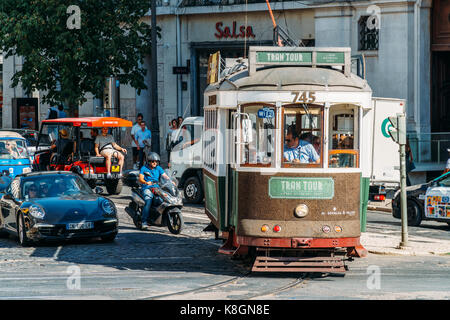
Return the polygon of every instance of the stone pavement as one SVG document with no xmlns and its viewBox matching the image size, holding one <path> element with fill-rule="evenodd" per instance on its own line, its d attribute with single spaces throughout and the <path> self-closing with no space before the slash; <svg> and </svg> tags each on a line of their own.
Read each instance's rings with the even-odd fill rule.
<svg viewBox="0 0 450 320">
<path fill-rule="evenodd" d="M 389 234 L 374 232 L 365 232 L 361 233 L 361 244 L 367 249 L 369 253 L 377 254 L 396 255 L 408 255 L 412 256 L 435 255 L 450 255 L 450 235 L 447 240 L 445 239 L 439 239 L 408 234 L 408 247 L 400 249 L 399 244 L 401 240 L 401 230 L 396 234 Z M 391 199 L 387 199 L 386 201 L 380 202 L 369 202 L 368 209 L 373 211 L 384 212 L 388 215 L 390 215 L 392 211 L 391 206 Z M 450 232 L 446 230 L 442 230 L 442 232 Z"/>
</svg>

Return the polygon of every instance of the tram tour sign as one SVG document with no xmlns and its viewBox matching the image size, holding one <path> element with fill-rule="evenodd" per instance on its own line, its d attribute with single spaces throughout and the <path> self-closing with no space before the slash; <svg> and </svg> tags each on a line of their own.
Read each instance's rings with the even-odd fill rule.
<svg viewBox="0 0 450 320">
<path fill-rule="evenodd" d="M 287 47 L 250 47 L 249 61 L 250 69 L 250 74 L 253 74 L 257 68 L 272 65 L 286 65 L 325 66 L 342 66 L 345 75 L 349 76 L 351 69 L 351 53 L 350 48 L 319 48 L 301 47 L 297 48 Z"/>
<path fill-rule="evenodd" d="M 280 177 L 273 177 L 269 179 L 269 188 L 268 193 L 271 198 L 290 199 L 332 199 L 334 196 L 334 180 L 331 178 L 302 178 Z"/>
</svg>

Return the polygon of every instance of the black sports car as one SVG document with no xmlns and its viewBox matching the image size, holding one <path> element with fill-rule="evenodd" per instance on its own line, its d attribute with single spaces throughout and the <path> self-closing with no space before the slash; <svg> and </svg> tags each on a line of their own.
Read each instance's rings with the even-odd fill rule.
<svg viewBox="0 0 450 320">
<path fill-rule="evenodd" d="M 33 172 L 16 176 L 0 196 L 0 231 L 5 231 L 18 235 L 19 243 L 24 246 L 28 245 L 33 241 L 100 237 L 104 241 L 113 241 L 118 233 L 118 224 L 117 211 L 113 202 L 106 198 L 94 193 L 85 181 L 76 174 L 68 172 Z"/>
<path fill-rule="evenodd" d="M 439 221 L 446 222 L 450 225 L 450 222 L 447 222 L 449 220 L 430 218 L 425 217 L 425 196 L 428 188 L 441 186 L 446 187 L 450 186 L 450 172 L 448 172 L 426 183 L 406 187 L 407 197 L 407 207 L 408 225 L 413 226 L 419 226 L 422 220 L 434 220 Z M 395 194 L 392 203 L 392 209 L 393 217 L 401 219 L 400 194 L 400 188 Z"/>
</svg>

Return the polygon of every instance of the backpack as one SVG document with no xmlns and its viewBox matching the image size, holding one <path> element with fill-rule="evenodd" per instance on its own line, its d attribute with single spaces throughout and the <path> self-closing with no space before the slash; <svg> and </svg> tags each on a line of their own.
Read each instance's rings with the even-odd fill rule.
<svg viewBox="0 0 450 320">
<path fill-rule="evenodd" d="M 51 108 L 49 114 L 48 118 L 46 119 L 57 119 L 58 117 L 58 113 L 55 109 Z"/>
</svg>

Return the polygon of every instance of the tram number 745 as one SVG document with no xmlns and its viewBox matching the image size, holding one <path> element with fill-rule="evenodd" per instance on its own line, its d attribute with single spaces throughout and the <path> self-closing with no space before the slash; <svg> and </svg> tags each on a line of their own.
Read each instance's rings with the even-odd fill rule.
<svg viewBox="0 0 450 320">
<path fill-rule="evenodd" d="M 293 103 L 311 103 L 315 102 L 316 98 L 316 92 L 308 91 L 301 92 L 299 91 L 295 91 L 290 93 L 293 95 L 294 95 Z"/>
</svg>

